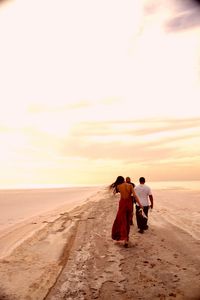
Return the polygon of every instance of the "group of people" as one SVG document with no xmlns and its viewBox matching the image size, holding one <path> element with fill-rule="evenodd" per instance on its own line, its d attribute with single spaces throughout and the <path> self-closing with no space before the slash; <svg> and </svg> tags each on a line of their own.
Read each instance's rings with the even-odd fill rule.
<svg viewBox="0 0 200 300">
<path fill-rule="evenodd" d="M 145 184 L 145 177 L 139 177 L 139 183 L 136 187 L 135 184 L 131 182 L 131 178 L 126 176 L 126 181 L 123 176 L 118 176 L 115 182 L 108 187 L 112 190 L 114 194 L 120 193 L 120 198 L 118 210 L 117 214 L 112 227 L 112 239 L 119 241 L 124 241 L 124 247 L 128 248 L 130 225 L 133 225 L 133 221 L 134 205 L 136 209 L 136 215 L 137 225 L 139 230 L 138 232 L 142 234 L 146 230 L 148 229 L 147 220 L 148 222 L 148 212 L 149 208 L 153 209 L 153 196 L 150 187 Z"/>
</svg>

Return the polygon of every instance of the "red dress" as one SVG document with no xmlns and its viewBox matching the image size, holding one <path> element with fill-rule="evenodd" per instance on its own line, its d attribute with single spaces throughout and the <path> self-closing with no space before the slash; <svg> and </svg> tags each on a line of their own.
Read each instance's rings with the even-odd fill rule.
<svg viewBox="0 0 200 300">
<path fill-rule="evenodd" d="M 119 206 L 118 210 L 117 215 L 113 224 L 112 231 L 112 239 L 115 240 L 119 241 L 120 240 L 129 240 L 130 225 L 132 218 L 133 204 L 131 196 L 127 197 L 129 198 L 121 198 L 119 202 Z"/>
</svg>

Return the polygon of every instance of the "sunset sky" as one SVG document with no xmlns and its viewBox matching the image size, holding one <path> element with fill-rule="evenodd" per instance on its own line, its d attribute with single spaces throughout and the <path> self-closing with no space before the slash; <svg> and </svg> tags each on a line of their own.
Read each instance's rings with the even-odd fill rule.
<svg viewBox="0 0 200 300">
<path fill-rule="evenodd" d="M 72 0 L 15 0 L 8 0 L 0 3 L 0 142 L 0 163 L 1 167 L 0 186 L 39 184 L 108 184 L 113 182 L 118 175 L 129 176 L 135 181 L 141 176 L 145 176 L 149 181 L 162 180 L 200 180 L 200 174 L 200 8 L 195 5 L 195 1 L 129 0 Z"/>
</svg>

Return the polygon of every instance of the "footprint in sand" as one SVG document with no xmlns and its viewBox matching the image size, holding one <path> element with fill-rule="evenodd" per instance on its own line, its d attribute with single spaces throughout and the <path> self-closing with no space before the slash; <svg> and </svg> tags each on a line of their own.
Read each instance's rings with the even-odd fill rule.
<svg viewBox="0 0 200 300">
<path fill-rule="evenodd" d="M 158 261 L 162 261 L 162 259 L 158 258 L 157 259 Z"/>
<path fill-rule="evenodd" d="M 108 262 L 112 262 L 111 263 L 116 261 L 112 259 L 108 259 Z"/>
<path fill-rule="evenodd" d="M 157 265 L 155 263 L 151 263 L 150 266 L 152 268 L 153 268 Z"/>
<path fill-rule="evenodd" d="M 148 261 L 143 261 L 144 264 L 148 264 L 150 262 Z"/>
<path fill-rule="evenodd" d="M 174 293 L 170 293 L 169 296 L 174 297 L 176 297 L 176 294 Z"/>
</svg>

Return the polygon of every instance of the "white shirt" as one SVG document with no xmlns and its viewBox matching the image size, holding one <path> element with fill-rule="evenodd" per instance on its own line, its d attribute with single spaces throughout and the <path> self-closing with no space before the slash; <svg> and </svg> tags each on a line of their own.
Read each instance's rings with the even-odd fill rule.
<svg viewBox="0 0 200 300">
<path fill-rule="evenodd" d="M 145 184 L 140 184 L 138 185 L 134 188 L 135 192 L 139 199 L 141 204 L 144 206 L 149 206 L 150 204 L 149 195 L 153 195 L 152 194 L 150 187 L 149 187 Z M 135 204 L 138 205 L 138 203 Z"/>
</svg>

